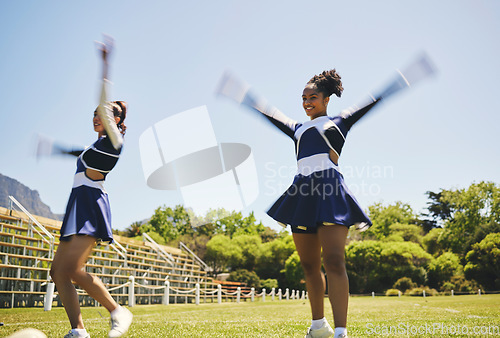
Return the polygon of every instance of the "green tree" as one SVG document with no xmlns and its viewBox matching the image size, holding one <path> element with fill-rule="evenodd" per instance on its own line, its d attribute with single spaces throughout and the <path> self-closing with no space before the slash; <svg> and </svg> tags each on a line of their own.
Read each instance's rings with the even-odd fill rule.
<svg viewBox="0 0 500 338">
<path fill-rule="evenodd" d="M 280 234 L 271 228 L 269 227 L 264 227 L 264 231 L 263 231 L 259 234 L 261 238 L 263 243 L 271 242 L 272 241 L 279 238 L 280 236 Z"/>
<path fill-rule="evenodd" d="M 192 226 L 190 220 L 190 216 L 187 210 L 182 205 L 177 205 L 174 209 L 165 206 L 157 208 L 148 223 L 152 226 L 153 231 L 160 234 L 166 242 L 169 242 L 177 239 L 179 235 L 192 234 L 193 232 Z"/>
<path fill-rule="evenodd" d="M 271 291 L 273 287 L 274 288 L 277 289 L 278 287 L 278 281 L 275 279 L 264 279 L 266 280 L 261 280 L 261 287 L 266 289 L 266 293 Z"/>
<path fill-rule="evenodd" d="M 284 272 L 286 280 L 286 287 L 293 289 L 305 290 L 305 278 L 298 253 L 296 251 L 285 261 L 285 267 Z"/>
<path fill-rule="evenodd" d="M 446 190 L 442 190 L 438 202 L 443 204 L 451 211 L 442 213 L 448 215 L 444 222 L 444 232 L 442 235 L 443 244 L 454 252 L 463 257 L 471 248 L 474 243 L 480 238 L 482 239 L 486 234 L 484 229 L 497 229 L 500 222 L 500 188 L 494 182 L 483 182 L 471 184 L 467 189 Z"/>
<path fill-rule="evenodd" d="M 246 217 L 242 217 L 239 223 L 235 232 L 235 235 L 259 235 L 263 234 L 266 230 L 266 229 L 262 223 L 263 222 L 257 222 L 256 218 L 255 217 L 254 212 L 250 212 L 250 214 Z M 241 215 L 241 213 L 238 214 Z"/>
<path fill-rule="evenodd" d="M 172 222 L 176 228 L 177 232 L 180 236 L 185 235 L 194 235 L 194 230 L 191 222 L 195 216 L 193 212 L 189 208 L 189 210 L 185 208 L 181 205 L 177 205 L 173 210 Z"/>
<path fill-rule="evenodd" d="M 242 212 L 232 212 L 227 215 L 227 216 L 223 218 L 218 221 L 224 234 L 229 237 L 232 238 L 235 233 L 236 233 L 238 226 L 242 223 L 242 219 L 243 217 L 241 213 Z"/>
<path fill-rule="evenodd" d="M 233 246 L 234 244 L 239 252 L 239 254 L 234 256 L 234 260 L 229 261 L 231 268 L 236 269 L 242 268 L 248 270 L 253 271 L 261 254 L 261 244 L 262 246 L 261 238 L 257 235 L 235 235 L 232 240 Z"/>
<path fill-rule="evenodd" d="M 179 247 L 179 242 L 183 243 L 201 259 L 205 261 L 206 252 L 207 248 L 207 244 L 210 239 L 210 237 L 204 234 L 196 234 L 194 235 L 183 235 L 178 237 L 178 240 L 169 243 L 167 244 L 173 247 Z"/>
<path fill-rule="evenodd" d="M 248 216 L 244 217 L 241 212 L 237 212 L 233 211 L 229 212 L 222 208 L 215 210 L 209 210 L 199 226 L 200 231 L 204 231 L 207 235 L 220 234 L 225 234 L 231 238 L 236 235 L 259 235 L 267 231 L 262 223 L 257 221 L 253 212 L 251 212 Z"/>
<path fill-rule="evenodd" d="M 205 258 L 205 262 L 212 268 L 212 272 L 214 276 L 215 276 L 222 272 L 226 271 L 229 266 L 230 266 L 230 262 L 238 261 L 242 261 L 241 251 L 229 237 L 224 235 L 216 235 L 207 242 L 207 246 Z"/>
<path fill-rule="evenodd" d="M 119 233 L 120 235 L 128 237 L 135 237 L 141 235 L 141 230 L 140 230 L 142 223 L 143 222 L 133 222 L 131 225 L 122 232 Z"/>
<path fill-rule="evenodd" d="M 432 256 L 424 251 L 422 247 L 415 243 L 409 242 L 398 243 L 397 241 L 392 243 L 385 243 L 380 256 L 380 270 L 379 272 L 380 284 L 376 291 L 382 291 L 391 286 L 400 278 L 404 276 L 411 278 L 415 283 L 424 284 L 426 281 L 426 273 L 425 268 L 427 264 L 432 258 Z"/>
<path fill-rule="evenodd" d="M 204 236 L 211 237 L 217 234 L 223 234 L 223 231 L 220 230 L 218 222 L 203 222 L 194 226 L 195 230 L 195 235 L 193 236 Z"/>
<path fill-rule="evenodd" d="M 156 232 L 152 225 L 148 223 L 142 223 L 137 231 L 138 235 L 135 236 L 135 239 L 142 241 L 142 234 L 147 233 L 145 234 L 155 233 L 159 235 L 158 232 Z M 161 235 L 160 236 L 161 238 Z"/>
<path fill-rule="evenodd" d="M 408 290 L 417 287 L 417 284 L 412 281 L 411 278 L 405 277 L 401 277 L 403 278 L 400 278 L 394 283 L 393 288 L 398 290 L 404 293 Z"/>
<path fill-rule="evenodd" d="M 168 243 L 165 242 L 165 239 L 159 234 L 153 231 L 149 231 L 147 232 L 143 232 L 145 233 L 151 237 L 156 243 L 164 245 Z"/>
<path fill-rule="evenodd" d="M 445 291 L 449 291 L 453 290 L 459 293 L 467 293 L 472 294 L 478 292 L 478 289 L 483 288 L 474 280 L 468 280 L 462 275 L 458 276 L 453 276 L 449 282 L 444 283 L 440 290 Z"/>
<path fill-rule="evenodd" d="M 398 201 L 394 205 L 383 206 L 382 203 L 376 203 L 369 207 L 369 216 L 373 224 L 364 234 L 365 237 L 370 236 L 380 240 L 390 235 L 391 231 L 390 226 L 396 223 L 403 224 L 410 224 L 416 217 L 409 205 Z"/>
<path fill-rule="evenodd" d="M 424 284 L 426 280 L 426 274 L 425 267 L 432 258 L 432 256 L 424 251 L 418 244 L 410 242 L 404 242 L 356 241 L 349 244 L 346 248 L 346 265 L 350 280 L 351 290 L 356 293 L 381 292 L 391 287 L 400 277 L 407 277 L 419 284 Z"/>
<path fill-rule="evenodd" d="M 196 230 L 198 234 L 202 234 L 206 235 L 210 237 L 219 234 L 224 234 L 225 223 L 221 221 L 223 220 L 231 214 L 223 208 L 218 209 L 210 209 L 204 217 L 200 219 L 196 225 Z"/>
<path fill-rule="evenodd" d="M 444 230 L 443 228 L 434 228 L 425 235 L 422 240 L 422 244 L 426 251 L 431 254 L 435 256 L 439 255 L 444 252 L 444 247 L 442 237 Z"/>
<path fill-rule="evenodd" d="M 389 225 L 389 229 L 390 233 L 386 240 L 389 241 L 393 238 L 400 238 L 404 241 L 413 242 L 421 245 L 423 238 L 423 229 L 419 226 L 412 224 L 408 224 L 394 223 Z"/>
<path fill-rule="evenodd" d="M 252 287 L 256 288 L 256 289 L 261 287 L 261 282 L 259 277 L 255 272 L 246 270 L 247 269 L 240 269 L 233 271 L 229 274 L 228 281 L 238 282 L 246 284 L 247 287 Z"/>
<path fill-rule="evenodd" d="M 463 274 L 463 267 L 460 263 L 460 258 L 455 254 L 450 252 L 446 252 L 441 255 L 430 262 L 428 266 L 428 278 L 429 286 L 435 288 L 441 288 L 445 282 L 449 282 L 453 276 L 458 276 Z"/>
<path fill-rule="evenodd" d="M 430 224 L 429 228 L 427 232 L 431 230 L 431 228 L 443 226 L 443 222 L 450 219 L 452 212 L 452 208 L 449 202 L 443 199 L 443 189 L 437 193 L 430 191 L 425 192 L 430 200 L 427 207 L 428 213 L 426 214 L 430 219 L 429 224 Z"/>
<path fill-rule="evenodd" d="M 479 243 L 477 243 L 472 246 L 472 250 L 467 253 L 466 258 L 467 263 L 464 269 L 466 278 L 475 280 L 489 290 L 500 290 L 500 233 L 493 233 L 488 235 Z"/>
<path fill-rule="evenodd" d="M 261 254 L 258 263 L 255 268 L 258 275 L 262 278 L 270 278 L 278 280 L 280 285 L 284 285 L 286 281 L 284 273 L 285 263 L 288 258 L 295 252 L 295 245 L 292 236 L 285 232 L 284 234 L 270 242 L 263 243 L 261 247 Z"/>
<path fill-rule="evenodd" d="M 376 276 L 383 244 L 381 242 L 370 240 L 364 241 L 352 241 L 346 248 L 346 267 L 349 278 L 350 291 L 356 293 L 375 291 L 372 286 L 379 277 Z"/>
<path fill-rule="evenodd" d="M 490 223 L 486 224 L 482 224 L 477 227 L 474 233 L 474 234 L 469 241 L 470 245 L 481 242 L 488 234 L 493 233 L 500 233 L 500 223 L 494 222 L 496 221 L 491 221 Z"/>
</svg>

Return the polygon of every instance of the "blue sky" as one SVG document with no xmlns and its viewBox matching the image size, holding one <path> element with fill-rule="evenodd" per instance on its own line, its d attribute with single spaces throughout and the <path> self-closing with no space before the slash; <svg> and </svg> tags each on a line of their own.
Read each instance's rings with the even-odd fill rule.
<svg viewBox="0 0 500 338">
<path fill-rule="evenodd" d="M 0 1 L 0 77 L 1 123 L 0 172 L 38 191 L 42 199 L 56 213 L 63 213 L 70 192 L 75 166 L 74 158 L 56 158 L 36 160 L 33 154 L 35 134 L 41 133 L 68 144 L 85 146 L 95 141 L 91 120 L 98 98 L 100 66 L 94 43 L 105 33 L 114 37 L 116 44 L 110 74 L 113 85 L 110 97 L 128 101 L 126 148 L 117 166 L 107 179 L 106 188 L 110 195 L 114 227 L 122 230 L 133 222 L 150 217 L 158 205 L 174 206 L 183 202 L 179 192 L 154 190 L 147 187 L 142 170 L 138 142 L 140 136 L 148 127 L 169 116 L 203 105 L 207 106 L 218 142 L 244 143 L 252 148 L 259 179 L 259 197 L 242 212 L 247 215 L 252 209 L 263 224 L 280 229 L 264 212 L 292 180 L 295 168 L 293 142 L 251 112 L 213 95 L 221 73 L 228 69 L 236 73 L 287 115 L 297 120 L 306 120 L 300 98 L 304 84 L 315 74 L 334 67 L 341 74 L 345 90 L 341 99 L 332 97 L 328 114 L 335 115 L 388 81 L 398 67 L 403 67 L 419 53 L 426 50 L 439 70 L 437 76 L 387 101 L 353 127 L 347 139 L 340 162 L 347 183 L 365 208 L 376 202 L 389 203 L 403 201 L 420 213 L 426 205 L 425 191 L 466 187 L 481 180 L 500 182 L 499 130 L 500 112 L 495 103 L 498 97 L 500 73 L 500 2 L 493 0 L 459 1 L 263 1 L 91 1 L 82 2 L 44 1 Z"/>
</svg>

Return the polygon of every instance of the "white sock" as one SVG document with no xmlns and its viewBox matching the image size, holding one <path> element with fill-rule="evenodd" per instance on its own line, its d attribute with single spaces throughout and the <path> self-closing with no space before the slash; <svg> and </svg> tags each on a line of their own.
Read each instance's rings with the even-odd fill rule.
<svg viewBox="0 0 500 338">
<path fill-rule="evenodd" d="M 320 329 L 326 322 L 326 320 L 324 316 L 322 319 L 314 320 L 312 320 L 311 329 L 315 330 Z"/>
<path fill-rule="evenodd" d="M 334 337 L 336 337 L 344 333 L 347 334 L 347 329 L 344 327 L 337 327 L 335 328 Z"/>
<path fill-rule="evenodd" d="M 83 337 L 87 336 L 87 332 L 86 329 L 73 329 L 71 330 L 79 336 Z"/>
<path fill-rule="evenodd" d="M 118 306 L 117 308 L 110 313 L 111 317 L 115 318 L 116 316 L 121 310 L 122 309 L 121 306 Z"/>
</svg>

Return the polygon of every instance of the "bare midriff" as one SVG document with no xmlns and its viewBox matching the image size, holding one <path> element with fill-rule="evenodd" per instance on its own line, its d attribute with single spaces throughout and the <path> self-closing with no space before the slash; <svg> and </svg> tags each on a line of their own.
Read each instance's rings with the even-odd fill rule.
<svg viewBox="0 0 500 338">
<path fill-rule="evenodd" d="M 85 172 L 86 176 L 91 179 L 95 181 L 102 180 L 104 179 L 104 175 L 98 171 L 91 169 L 87 168 Z"/>
<path fill-rule="evenodd" d="M 330 149 L 330 153 L 329 153 L 331 161 L 336 165 L 338 165 L 338 161 L 339 157 L 335 151 L 331 150 Z"/>
</svg>

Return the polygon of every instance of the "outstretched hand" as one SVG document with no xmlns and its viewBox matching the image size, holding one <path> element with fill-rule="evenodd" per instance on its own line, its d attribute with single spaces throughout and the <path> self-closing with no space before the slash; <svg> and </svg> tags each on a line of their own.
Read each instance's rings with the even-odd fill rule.
<svg viewBox="0 0 500 338">
<path fill-rule="evenodd" d="M 98 46 L 98 50 L 99 50 L 104 61 L 107 61 L 108 56 L 112 51 L 114 44 L 114 40 L 111 36 L 103 34 L 103 42 L 97 42 Z"/>
<path fill-rule="evenodd" d="M 114 44 L 114 40 L 111 36 L 103 34 L 103 42 L 96 42 L 97 45 L 103 61 L 103 77 L 105 80 L 108 76 L 108 62 L 109 56 L 111 53 L 113 49 Z"/>
</svg>

